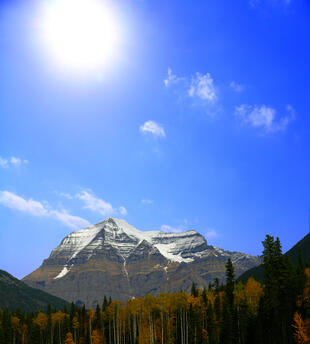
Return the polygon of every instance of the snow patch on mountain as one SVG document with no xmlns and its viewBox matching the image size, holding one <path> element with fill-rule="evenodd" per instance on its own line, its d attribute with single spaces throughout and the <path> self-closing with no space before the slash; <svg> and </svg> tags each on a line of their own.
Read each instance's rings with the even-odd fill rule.
<svg viewBox="0 0 310 344">
<path fill-rule="evenodd" d="M 55 277 L 54 278 L 54 279 L 58 279 L 63 277 L 71 270 L 66 267 L 68 266 L 64 266 L 60 273 Z"/>
<path fill-rule="evenodd" d="M 99 222 L 99 224 L 93 225 L 82 230 L 77 231 L 73 232 L 63 239 L 62 243 L 55 249 L 51 252 L 51 257 L 55 256 L 61 251 L 65 250 L 72 253 L 69 259 L 75 258 L 83 249 L 89 245 L 99 232 L 101 231 L 102 227 Z"/>
</svg>

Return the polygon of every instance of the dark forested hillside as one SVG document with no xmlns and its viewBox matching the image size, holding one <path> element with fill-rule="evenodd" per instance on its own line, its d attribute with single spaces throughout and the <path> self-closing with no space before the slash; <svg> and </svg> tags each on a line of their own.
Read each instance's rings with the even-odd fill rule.
<svg viewBox="0 0 310 344">
<path fill-rule="evenodd" d="M 301 257 L 304 262 L 306 262 L 310 261 L 310 233 L 309 233 L 301 240 L 290 249 L 284 254 L 289 258 L 292 263 L 296 265 L 298 262 L 299 256 Z M 241 275 L 238 279 L 239 280 L 244 282 L 247 281 L 250 276 L 261 282 L 263 281 L 264 277 L 264 270 L 262 265 L 259 265 L 248 270 Z"/>
<path fill-rule="evenodd" d="M 286 254 L 294 264 L 298 263 L 299 252 L 304 262 L 309 261 L 310 259 L 310 233 L 309 233 L 301 240 L 290 249 Z"/>
<path fill-rule="evenodd" d="M 46 310 L 49 303 L 56 308 L 62 308 L 69 303 L 59 298 L 37 289 L 28 286 L 11 275 L 5 271 L 0 270 L 0 308 L 7 308 L 13 310 L 18 309 L 26 311 L 33 311 Z"/>
</svg>

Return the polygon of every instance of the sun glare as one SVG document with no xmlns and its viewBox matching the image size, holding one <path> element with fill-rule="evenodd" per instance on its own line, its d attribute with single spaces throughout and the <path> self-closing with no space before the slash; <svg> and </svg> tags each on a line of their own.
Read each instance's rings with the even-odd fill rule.
<svg viewBox="0 0 310 344">
<path fill-rule="evenodd" d="M 40 27 L 42 28 L 43 39 L 48 49 L 49 53 L 56 62 L 66 68 L 83 71 L 93 70 L 97 70 L 104 67 L 114 59 L 118 51 L 120 38 L 119 29 L 118 25 L 111 7 L 104 2 L 99 0 L 49 0 L 44 3 L 42 11 Z"/>
</svg>

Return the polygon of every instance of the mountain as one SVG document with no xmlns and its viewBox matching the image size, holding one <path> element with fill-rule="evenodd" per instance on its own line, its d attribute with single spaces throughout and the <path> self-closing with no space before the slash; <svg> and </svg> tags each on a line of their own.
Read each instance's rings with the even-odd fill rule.
<svg viewBox="0 0 310 344">
<path fill-rule="evenodd" d="M 298 242 L 290 249 L 285 253 L 290 259 L 293 264 L 297 264 L 299 255 L 300 252 L 302 258 L 304 262 L 309 262 L 310 260 L 310 233 Z M 263 282 L 264 276 L 264 270 L 262 265 L 259 265 L 248 270 L 242 274 L 239 278 L 240 281 L 246 282 L 250 276 L 254 277 L 257 281 Z"/>
<path fill-rule="evenodd" d="M 59 298 L 49 294 L 41 290 L 29 287 L 29 286 L 17 279 L 5 271 L 0 270 L 0 309 L 9 308 L 7 309 L 13 310 L 18 309 L 26 311 L 38 311 L 46 309 L 49 303 L 53 307 L 59 309 L 64 307 L 64 305 L 69 306 L 69 303 Z"/>
<path fill-rule="evenodd" d="M 216 277 L 223 281 L 225 277 L 225 264 L 228 258 L 232 259 L 237 277 L 248 269 L 260 264 L 260 258 L 237 252 L 230 252 L 208 245 L 204 237 L 196 231 L 192 230 L 180 233 L 168 233 L 157 231 L 139 231 L 122 219 L 108 218 L 101 222 L 79 231 L 73 232 L 63 239 L 60 245 L 52 251 L 48 259 L 44 260 L 41 266 L 22 280 L 29 285 L 47 291 L 53 295 L 60 296 L 69 301 L 85 303 L 87 307 L 94 307 L 97 303 L 101 303 L 105 295 L 114 299 L 126 300 L 135 297 L 143 296 L 147 293 L 157 294 L 163 292 L 189 291 L 193 282 L 202 287 L 206 287 Z"/>
<path fill-rule="evenodd" d="M 304 262 L 308 262 L 310 259 L 310 233 L 308 233 L 303 239 L 298 242 L 288 251 L 286 253 L 294 264 L 296 264 L 298 263 L 298 259 L 299 253 L 299 251 Z"/>
</svg>

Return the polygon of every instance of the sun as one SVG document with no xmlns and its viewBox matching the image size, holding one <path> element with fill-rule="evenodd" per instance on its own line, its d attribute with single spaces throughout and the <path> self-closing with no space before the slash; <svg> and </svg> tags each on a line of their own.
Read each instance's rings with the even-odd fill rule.
<svg viewBox="0 0 310 344">
<path fill-rule="evenodd" d="M 40 23 L 42 38 L 49 54 L 57 64 L 69 69 L 80 70 L 80 71 L 97 70 L 104 67 L 114 59 L 118 51 L 120 42 L 120 29 L 111 7 L 104 2 L 99 0 L 46 0 L 43 5 L 40 17 Z"/>
</svg>

